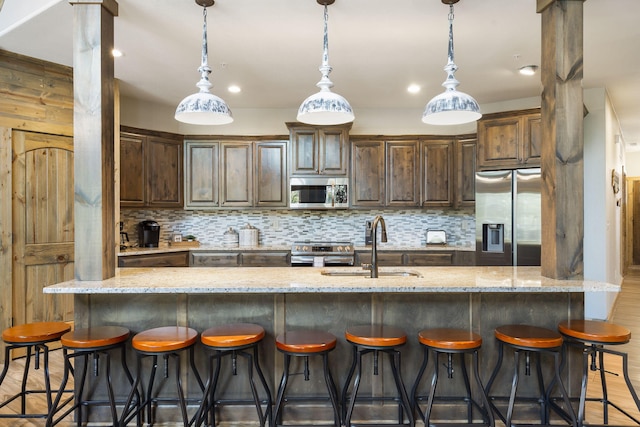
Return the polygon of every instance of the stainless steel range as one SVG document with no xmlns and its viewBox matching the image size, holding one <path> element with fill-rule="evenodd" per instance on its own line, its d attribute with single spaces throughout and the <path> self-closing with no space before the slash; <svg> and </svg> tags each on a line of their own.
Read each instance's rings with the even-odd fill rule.
<svg viewBox="0 0 640 427">
<path fill-rule="evenodd" d="M 291 266 L 314 266 L 334 265 L 354 266 L 355 258 L 354 246 L 352 242 L 333 242 L 311 241 L 301 241 L 292 243 L 291 254 Z"/>
</svg>

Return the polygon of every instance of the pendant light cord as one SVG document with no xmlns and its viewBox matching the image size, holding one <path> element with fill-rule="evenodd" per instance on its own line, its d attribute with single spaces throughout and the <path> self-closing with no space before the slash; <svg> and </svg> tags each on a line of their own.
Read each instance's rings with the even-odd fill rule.
<svg viewBox="0 0 640 427">
<path fill-rule="evenodd" d="M 208 64 L 208 57 L 207 34 L 207 9 L 205 6 L 203 9 L 203 28 L 202 51 L 201 65 L 198 69 L 198 71 L 201 75 L 201 80 L 195 85 L 199 87 L 201 92 L 208 92 L 212 85 L 209 80 L 208 76 L 212 71 Z"/>
<path fill-rule="evenodd" d="M 328 41 L 328 7 L 325 3 L 324 8 L 324 27 L 323 46 L 323 50 L 322 63 L 319 70 L 322 74 L 321 80 L 315 85 L 321 89 L 321 90 L 325 91 L 334 86 L 332 82 L 329 78 L 332 68 L 329 64 Z"/>
<path fill-rule="evenodd" d="M 447 78 L 442 85 L 449 90 L 454 90 L 460 83 L 455 79 L 454 74 L 458 68 L 454 62 L 454 48 L 453 29 L 454 9 L 453 4 L 450 4 L 450 10 L 448 15 L 449 27 L 448 55 L 448 61 L 444 69 L 447 73 Z"/>
</svg>

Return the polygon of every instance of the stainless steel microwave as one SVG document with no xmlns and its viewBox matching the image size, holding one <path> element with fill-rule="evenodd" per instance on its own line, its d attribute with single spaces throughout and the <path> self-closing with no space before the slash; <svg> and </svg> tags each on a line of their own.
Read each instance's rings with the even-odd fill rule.
<svg viewBox="0 0 640 427">
<path fill-rule="evenodd" d="M 303 178 L 291 177 L 289 183 L 290 209 L 344 209 L 349 207 L 348 194 L 349 178 L 323 177 L 307 177 Z"/>
</svg>

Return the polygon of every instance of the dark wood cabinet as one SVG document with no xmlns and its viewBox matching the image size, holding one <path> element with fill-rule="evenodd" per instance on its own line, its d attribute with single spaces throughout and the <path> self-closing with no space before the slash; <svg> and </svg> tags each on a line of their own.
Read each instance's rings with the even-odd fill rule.
<svg viewBox="0 0 640 427">
<path fill-rule="evenodd" d="M 294 176 L 322 175 L 339 176 L 344 176 L 348 174 L 348 148 L 350 124 L 334 126 L 312 126 L 299 123 L 287 123 L 290 133 L 291 152 L 290 157 L 290 174 Z"/>
<path fill-rule="evenodd" d="M 242 266 L 247 267 L 285 267 L 290 265 L 290 251 L 243 251 L 240 249 L 236 251 L 213 251 L 191 252 L 191 266 L 198 267 L 238 267 Z"/>
<path fill-rule="evenodd" d="M 245 142 L 221 142 L 220 147 L 221 172 L 220 185 L 220 198 L 222 207 L 249 207 L 253 205 L 253 144 Z"/>
<path fill-rule="evenodd" d="M 189 209 L 200 209 L 248 207 L 287 207 L 287 164 L 286 160 L 287 142 L 282 140 L 248 141 L 207 141 L 187 140 L 185 144 L 185 176 L 186 200 L 185 207 Z"/>
<path fill-rule="evenodd" d="M 541 118 L 539 109 L 526 110 L 488 114 L 478 121 L 478 137 L 477 166 L 479 170 L 506 169 L 512 169 L 526 167 L 540 167 L 541 131 L 540 127 Z"/>
<path fill-rule="evenodd" d="M 418 155 L 419 149 L 417 140 L 411 141 L 393 141 L 385 143 L 386 160 L 385 164 L 386 170 L 386 192 L 385 205 L 389 207 L 414 207 L 419 206 L 420 201 L 419 180 L 419 160 Z"/>
<path fill-rule="evenodd" d="M 422 182 L 422 206 L 428 207 L 439 206 L 453 206 L 453 201 L 454 187 L 453 183 L 454 171 L 454 141 L 451 137 L 446 139 L 430 139 L 421 142 Z"/>
<path fill-rule="evenodd" d="M 475 252 L 471 251 L 445 250 L 417 251 L 378 251 L 378 265 L 383 267 L 412 266 L 471 266 L 475 264 Z M 354 265 L 371 264 L 371 250 L 359 250 L 355 252 L 356 259 Z"/>
<path fill-rule="evenodd" d="M 351 146 L 352 156 L 351 199 L 351 206 L 356 207 L 380 207 L 385 205 L 385 169 L 384 165 L 385 161 L 384 141 L 377 141 L 360 140 L 353 141 Z"/>
<path fill-rule="evenodd" d="M 476 156 L 477 140 L 474 136 L 456 138 L 454 143 L 455 153 L 455 176 L 454 207 L 475 206 L 475 190 Z"/>
<path fill-rule="evenodd" d="M 185 206 L 188 208 L 214 208 L 219 206 L 219 177 L 220 173 L 219 158 L 219 143 L 213 142 L 185 141 Z"/>
<path fill-rule="evenodd" d="M 174 252 L 150 254 L 144 254 L 120 256 L 118 258 L 118 267 L 189 267 L 189 251 L 182 251 L 180 252 Z"/>
<path fill-rule="evenodd" d="M 183 193 L 183 143 L 181 137 L 177 135 L 155 132 L 145 134 L 143 130 L 124 128 L 120 136 L 120 181 L 121 207 L 178 208 L 182 207 L 184 202 Z"/>
<path fill-rule="evenodd" d="M 287 161 L 286 157 L 287 149 L 287 143 L 284 141 L 263 141 L 255 143 L 255 154 L 254 158 L 255 164 L 255 181 L 254 190 L 255 196 L 255 206 L 260 207 L 264 206 L 273 207 L 286 207 L 288 203 L 287 196 Z"/>
</svg>

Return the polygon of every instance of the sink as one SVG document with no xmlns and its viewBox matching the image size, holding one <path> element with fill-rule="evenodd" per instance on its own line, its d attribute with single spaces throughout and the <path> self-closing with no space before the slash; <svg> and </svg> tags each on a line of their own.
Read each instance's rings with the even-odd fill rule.
<svg viewBox="0 0 640 427">
<path fill-rule="evenodd" d="M 341 277 L 349 276 L 354 277 L 363 277 L 370 278 L 372 272 L 365 270 L 324 270 L 320 273 L 326 276 Z M 415 271 L 407 270 L 394 270 L 392 271 L 379 271 L 378 277 L 419 277 L 417 278 L 423 277 L 421 274 Z"/>
</svg>

